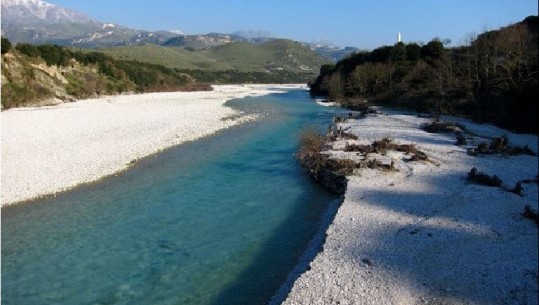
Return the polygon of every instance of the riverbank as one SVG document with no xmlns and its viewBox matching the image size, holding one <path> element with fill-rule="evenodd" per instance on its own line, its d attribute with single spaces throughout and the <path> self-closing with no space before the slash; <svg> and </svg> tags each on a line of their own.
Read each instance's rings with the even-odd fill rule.
<svg viewBox="0 0 539 305">
<path fill-rule="evenodd" d="M 323 249 L 310 264 L 308 270 L 297 279 L 283 304 L 536 304 L 538 297 L 537 285 L 538 273 L 538 228 L 533 221 L 523 216 L 526 205 L 534 211 L 538 209 L 537 156 L 499 154 L 471 155 L 467 152 L 484 141 L 491 143 L 495 137 L 505 137 L 511 146 L 527 146 L 537 154 L 537 136 L 516 134 L 488 125 L 479 125 L 455 118 L 444 117 L 443 120 L 456 122 L 464 127 L 465 145 L 457 146 L 454 133 L 429 133 L 421 129 L 432 119 L 382 109 L 382 113 L 374 114 L 336 124 L 336 129 L 358 137 L 345 139 L 337 137 L 323 153 L 336 160 L 352 160 L 358 164 L 348 176 L 348 184 L 344 200 L 327 232 Z M 491 187 L 477 184 L 468 178 L 473 167 L 490 176 L 496 175 L 502 182 L 501 187 Z M 410 151 L 387 150 L 380 153 L 364 154 L 359 151 L 384 139 Z M 518 182 L 522 182 L 523 191 L 518 195 L 512 192 Z M 422 152 L 427 158 L 413 158 L 413 149 Z"/>
<path fill-rule="evenodd" d="M 214 91 L 158 93 L 114 96 L 85 100 L 53 106 L 30 108 L 16 108 L 2 112 L 1 129 L 1 202 L 2 206 L 64 191 L 83 183 L 92 182 L 127 168 L 139 159 L 175 145 L 210 135 L 221 129 L 255 119 L 253 116 L 246 116 L 224 105 L 227 100 L 251 96 L 258 96 L 293 88 L 306 87 L 303 85 L 214 85 Z"/>
</svg>

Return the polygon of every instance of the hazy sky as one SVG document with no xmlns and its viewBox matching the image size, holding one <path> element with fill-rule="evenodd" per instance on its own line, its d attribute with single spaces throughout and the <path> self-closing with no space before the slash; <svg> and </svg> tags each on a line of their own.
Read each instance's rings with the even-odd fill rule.
<svg viewBox="0 0 539 305">
<path fill-rule="evenodd" d="M 371 49 L 384 45 L 393 45 L 396 41 L 397 33 L 401 32 L 403 42 L 427 42 L 436 37 L 443 39 L 451 39 L 453 46 L 463 44 L 468 35 L 498 28 L 521 20 L 530 15 L 538 15 L 538 0 L 354 0 L 242 0 L 162 0 L 156 1 L 138 0 L 50 0 L 48 2 L 67 7 L 86 14 L 100 21 L 114 23 L 137 29 L 152 30 L 180 30 L 187 34 L 196 34 L 212 32 L 229 33 L 240 30 L 258 30 L 271 32 L 272 36 L 308 42 L 312 42 L 321 39 L 328 40 L 341 47 L 348 46 Z"/>
</svg>

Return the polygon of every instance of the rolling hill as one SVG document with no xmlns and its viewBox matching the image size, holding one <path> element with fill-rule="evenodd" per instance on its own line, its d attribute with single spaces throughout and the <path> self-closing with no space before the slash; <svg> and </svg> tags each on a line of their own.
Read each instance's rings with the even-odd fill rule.
<svg viewBox="0 0 539 305">
<path fill-rule="evenodd" d="M 243 42 L 235 42 L 206 49 L 190 51 L 180 47 L 166 47 L 153 44 L 147 44 L 139 46 L 126 46 L 100 49 L 98 50 L 119 59 L 126 59 L 154 63 L 182 70 L 197 70 L 212 71 L 235 70 L 245 72 L 265 72 L 270 73 L 278 71 L 285 71 L 306 74 L 317 74 L 320 66 L 330 61 L 299 43 L 284 39 L 275 39 L 261 44 L 254 44 Z"/>
<path fill-rule="evenodd" d="M 133 46 L 126 46 L 103 48 L 97 50 L 118 59 L 129 60 L 135 60 L 143 62 L 148 62 L 182 70 L 228 70 L 234 68 L 228 64 L 218 63 L 200 52 L 192 52 L 180 47 L 166 47 L 149 43 L 148 44 Z"/>
</svg>

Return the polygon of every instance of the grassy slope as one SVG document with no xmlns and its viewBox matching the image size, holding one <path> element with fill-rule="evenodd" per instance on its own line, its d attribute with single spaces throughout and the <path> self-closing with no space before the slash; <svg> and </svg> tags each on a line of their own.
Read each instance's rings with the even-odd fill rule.
<svg viewBox="0 0 539 305">
<path fill-rule="evenodd" d="M 164 47 L 152 44 L 124 47 L 99 49 L 105 53 L 119 59 L 129 59 L 160 64 L 172 68 L 213 71 L 235 69 L 241 71 L 256 71 L 261 72 L 269 70 L 279 70 L 283 68 L 288 71 L 295 72 L 306 72 L 317 73 L 320 66 L 328 61 L 298 43 L 289 40 L 279 39 L 260 45 L 256 45 L 245 43 L 233 43 L 206 50 L 192 52 L 176 47 Z"/>
<path fill-rule="evenodd" d="M 308 72 L 317 73 L 320 66 L 328 61 L 296 42 L 283 39 L 278 39 L 260 45 L 256 45 L 245 43 L 234 43 L 221 46 L 205 51 L 208 57 L 213 58 L 222 63 L 228 63 L 241 71 L 248 71 L 285 70 L 295 72 Z"/>
<path fill-rule="evenodd" d="M 139 46 L 126 46 L 110 48 L 97 49 L 99 51 L 114 57 L 114 58 L 128 60 L 135 60 L 163 65 L 170 68 L 187 69 L 218 70 L 222 70 L 231 69 L 232 67 L 226 64 L 217 63 L 213 60 L 201 54 L 195 52 L 191 52 L 177 47 L 165 47 L 152 44 L 146 44 Z"/>
</svg>

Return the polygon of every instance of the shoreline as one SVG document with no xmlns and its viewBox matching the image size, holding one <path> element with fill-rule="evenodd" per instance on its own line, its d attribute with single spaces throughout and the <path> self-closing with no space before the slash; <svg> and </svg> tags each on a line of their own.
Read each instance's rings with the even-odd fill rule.
<svg viewBox="0 0 539 305">
<path fill-rule="evenodd" d="M 168 148 L 214 134 L 220 130 L 257 119 L 256 117 L 244 115 L 224 105 L 228 100 L 252 96 L 261 96 L 289 89 L 301 89 L 307 86 L 298 84 L 256 84 L 252 85 L 215 85 L 213 91 L 185 92 L 168 92 L 110 96 L 50 106 L 21 108 L 14 108 L 2 112 L 1 163 L 1 206 L 27 202 L 69 190 L 83 184 L 93 183 L 127 169 L 139 159 L 152 155 Z"/>
<path fill-rule="evenodd" d="M 320 228 L 285 281 L 271 299 L 270 304 L 410 304 L 437 302 L 457 304 L 515 303 L 521 298 L 532 303 L 537 302 L 537 228 L 532 221 L 520 217 L 524 204 L 538 211 L 537 183 L 524 185 L 524 195 L 520 196 L 495 188 L 473 185 L 464 180 L 472 165 L 489 174 L 498 174 L 507 186 L 513 186 L 516 181 L 537 175 L 537 157 L 488 155 L 475 157 L 466 154 L 466 148 L 501 135 L 508 137 L 510 145 L 529 145 L 537 153 L 538 136 L 514 134 L 490 125 L 479 125 L 462 119 L 443 117 L 466 127 L 467 147 L 455 146 L 454 134 L 429 134 L 419 128 L 430 119 L 383 109 L 383 113 L 369 114 L 364 118 L 337 123 L 345 131 L 359 136 L 359 140 L 336 140 L 325 153 L 334 158 L 349 158 L 356 154 L 342 151 L 346 144 L 367 144 L 382 138 L 391 138 L 393 142 L 412 144 L 426 153 L 432 162 L 404 162 L 403 154 L 388 151 L 387 156 L 395 161 L 396 173 L 365 169 L 348 177 L 347 189 L 342 199 L 329 204 Z M 31 116 L 31 128 L 24 124 L 15 126 L 24 136 L 17 142 L 5 140 L 4 125 L 8 123 L 2 117 L 2 205 L 5 206 L 4 191 L 7 174 L 4 169 L 6 142 L 21 145 L 32 143 L 25 153 L 11 154 L 11 158 L 19 158 L 19 167 L 25 157 L 34 156 L 50 143 L 60 145 L 53 151 L 64 155 L 47 154 L 54 166 L 81 166 L 73 156 L 73 152 L 63 150 L 66 144 L 53 137 L 59 134 L 77 139 L 76 152 L 94 162 L 97 156 L 85 153 L 98 145 L 98 153 L 106 152 L 106 145 L 123 148 L 118 153 L 123 155 L 122 164 L 113 158 L 115 171 L 91 181 L 81 182 L 67 188 L 12 203 L 17 204 L 71 189 L 80 185 L 94 182 L 127 169 L 137 160 L 177 145 L 211 135 L 221 130 L 257 118 L 247 117 L 223 105 L 230 99 L 271 94 L 282 90 L 305 88 L 301 85 L 217 85 L 216 96 L 204 96 L 209 92 L 156 93 L 108 97 L 48 107 L 14 109 L 2 113 L 16 113 L 15 118 L 19 124 L 28 122 L 19 118 Z M 75 130 L 75 134 L 62 132 L 77 125 L 92 126 L 95 114 L 102 124 L 115 117 L 105 129 L 84 128 Z M 151 152 L 140 157 L 132 156 L 141 149 L 140 142 L 153 140 L 158 135 L 162 136 L 150 144 Z M 179 132 L 189 128 L 198 129 L 201 121 L 209 128 L 178 137 Z M 205 108 L 202 112 L 178 112 L 177 106 Z M 65 120 L 42 121 L 46 116 L 59 111 Z M 111 135 L 110 141 L 101 141 L 104 135 Z M 47 171 L 49 179 L 58 178 Z M 43 139 L 43 132 L 52 137 Z M 27 169 L 22 173 L 27 174 L 33 169 Z"/>
<path fill-rule="evenodd" d="M 387 137 L 392 143 L 413 145 L 428 155 L 428 162 L 409 162 L 409 154 L 392 151 L 374 157 L 374 161 L 391 160 L 396 169 L 384 170 L 367 168 L 355 169 L 353 175 L 347 175 L 348 181 L 344 199 L 326 233 L 326 238 L 321 250 L 295 282 L 282 304 L 490 304 L 536 304 L 538 296 L 537 287 L 538 240 L 536 223 L 522 216 L 527 204 L 536 212 L 538 208 L 538 182 L 525 184 L 521 197 L 508 191 L 516 182 L 537 177 L 537 156 L 520 155 L 512 156 L 490 155 L 472 156 L 467 154 L 467 149 L 500 136 L 507 137 L 510 146 L 529 146 L 537 154 L 538 137 L 534 135 L 514 134 L 491 125 L 479 125 L 460 118 L 443 117 L 443 120 L 456 122 L 465 127 L 467 146 L 457 146 L 454 133 L 428 133 L 420 128 L 430 120 L 412 114 L 384 109 L 383 113 L 369 114 L 363 118 L 336 124 L 346 132 L 358 136 L 358 140 L 340 139 L 329 143 L 331 148 L 323 151 L 331 159 L 365 161 L 358 153 L 344 149 L 349 145 L 366 145 Z M 473 166 L 490 175 L 496 174 L 504 181 L 499 188 L 477 185 L 465 180 Z M 282 299 L 282 288 L 274 298 Z"/>
</svg>

